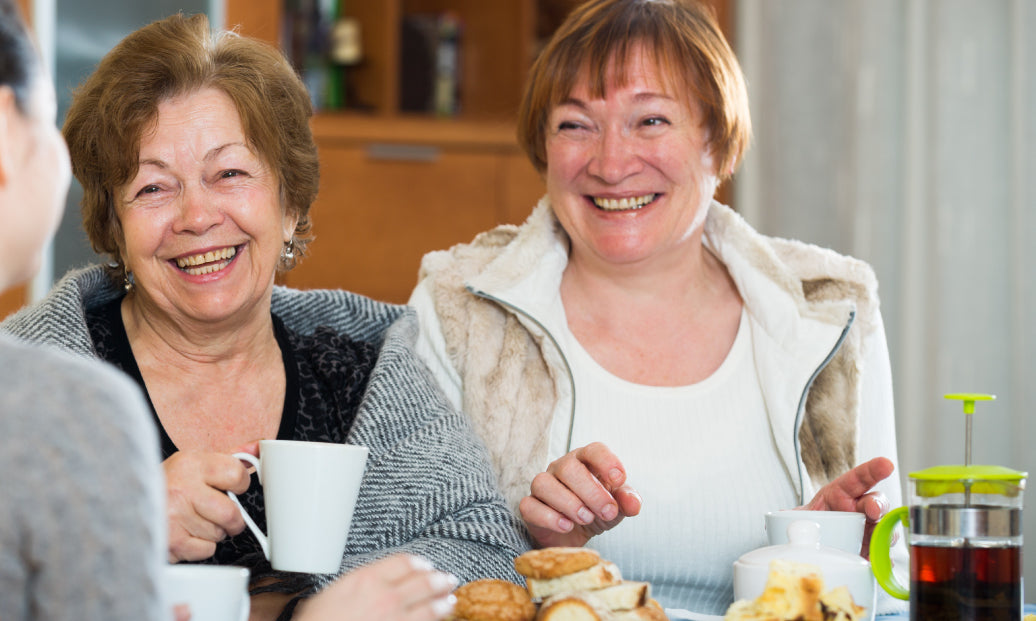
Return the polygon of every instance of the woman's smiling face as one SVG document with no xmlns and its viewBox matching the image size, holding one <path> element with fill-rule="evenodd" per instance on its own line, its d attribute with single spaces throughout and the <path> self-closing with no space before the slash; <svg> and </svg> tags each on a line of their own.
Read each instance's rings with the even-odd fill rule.
<svg viewBox="0 0 1036 621">
<path fill-rule="evenodd" d="M 173 319 L 216 322 L 253 310 L 266 313 L 281 250 L 294 231 L 295 220 L 287 215 L 281 203 L 278 180 L 266 162 L 250 148 L 233 101 L 219 89 L 207 88 L 165 100 L 159 104 L 156 123 L 141 139 L 138 172 L 118 193 L 118 215 L 123 231 L 122 257 L 133 276 L 138 302 Z"/>
<path fill-rule="evenodd" d="M 679 258 L 679 253 L 693 247 L 688 242 L 697 242 L 707 209 L 718 184 L 717 169 L 708 150 L 708 134 L 702 124 L 697 105 L 670 89 L 651 54 L 642 45 L 634 46 L 627 61 L 625 85 L 610 79 L 603 99 L 593 97 L 586 79 L 577 83 L 570 96 L 552 111 L 546 133 L 547 189 L 554 210 L 572 241 L 572 261 L 592 261 L 605 267 L 644 266 L 654 258 Z"/>
</svg>

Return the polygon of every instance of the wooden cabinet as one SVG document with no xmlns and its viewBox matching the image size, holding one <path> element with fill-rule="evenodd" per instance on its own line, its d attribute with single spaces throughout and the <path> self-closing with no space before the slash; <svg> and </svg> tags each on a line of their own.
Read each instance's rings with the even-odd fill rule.
<svg viewBox="0 0 1036 621">
<path fill-rule="evenodd" d="M 358 117 L 321 115 L 313 123 L 321 159 L 321 190 L 312 212 L 315 240 L 302 263 L 284 277 L 283 283 L 300 288 L 341 287 L 387 301 L 405 302 L 416 281 L 420 259 L 426 252 L 470 240 L 473 236 L 500 223 L 522 221 L 543 192 L 539 177 L 514 145 L 512 126 L 459 120 L 430 122 L 425 120 L 400 118 L 388 124 Z"/>
</svg>

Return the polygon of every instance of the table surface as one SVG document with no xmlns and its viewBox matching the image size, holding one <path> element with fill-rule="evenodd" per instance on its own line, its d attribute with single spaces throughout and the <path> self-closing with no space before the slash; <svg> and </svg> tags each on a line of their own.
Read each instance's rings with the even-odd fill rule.
<svg viewBox="0 0 1036 621">
<path fill-rule="evenodd" d="M 899 613 L 901 614 L 883 615 L 876 617 L 876 621 L 886 621 L 905 620 L 909 620 L 909 613 Z M 1024 604 L 1024 614 L 1036 614 L 1036 604 Z"/>
<path fill-rule="evenodd" d="M 671 620 L 680 621 L 722 621 L 723 617 L 721 616 L 706 615 L 683 610 L 671 609 L 666 610 L 667 615 Z M 898 614 L 882 615 L 877 616 L 875 621 L 895 621 L 899 620 L 906 621 L 910 620 L 909 613 L 896 613 Z M 1036 604 L 1024 604 L 1024 614 L 1036 614 Z"/>
</svg>

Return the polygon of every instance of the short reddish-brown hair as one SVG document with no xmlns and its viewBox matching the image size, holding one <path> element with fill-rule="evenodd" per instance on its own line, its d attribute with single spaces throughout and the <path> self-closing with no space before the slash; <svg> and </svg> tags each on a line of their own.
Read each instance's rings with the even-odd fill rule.
<svg viewBox="0 0 1036 621">
<path fill-rule="evenodd" d="M 308 91 L 286 58 L 274 46 L 231 32 L 212 32 L 206 16 L 177 14 L 150 24 L 128 35 L 103 58 L 94 72 L 76 89 L 62 130 L 70 151 L 73 172 L 83 187 L 82 214 L 85 229 L 95 251 L 112 256 L 116 278 L 125 274 L 121 254 L 122 230 L 116 209 L 116 194 L 138 171 L 139 147 L 143 135 L 156 122 L 159 104 L 170 98 L 209 87 L 222 91 L 234 102 L 249 144 L 277 175 L 283 204 L 288 214 L 298 217 L 293 239 L 296 258 L 305 253 L 310 225 L 309 210 L 318 193 L 319 173 L 317 150 L 308 122 L 313 113 Z M 294 261 L 282 261 L 281 268 L 292 268 Z"/>
<path fill-rule="evenodd" d="M 575 9 L 566 19 L 539 55 L 529 73 L 519 111 L 518 140 L 536 169 L 542 173 L 546 170 L 546 140 L 548 119 L 553 109 L 568 97 L 578 81 L 587 78 L 592 96 L 603 97 L 611 79 L 623 84 L 627 77 L 627 62 L 632 50 L 641 45 L 650 53 L 671 85 L 686 95 L 689 104 L 698 106 L 709 135 L 709 145 L 721 179 L 727 178 L 740 161 L 750 142 L 751 124 L 746 85 L 737 59 L 723 35 L 710 8 L 695 0 L 589 0 Z"/>
</svg>

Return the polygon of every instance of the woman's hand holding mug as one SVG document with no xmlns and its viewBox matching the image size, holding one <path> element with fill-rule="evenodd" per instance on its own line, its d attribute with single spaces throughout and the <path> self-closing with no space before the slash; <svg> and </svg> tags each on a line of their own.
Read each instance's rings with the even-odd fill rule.
<svg viewBox="0 0 1036 621">
<path fill-rule="evenodd" d="M 243 493 L 249 488 L 249 473 L 246 465 L 230 454 L 212 452 L 178 451 L 163 462 L 166 480 L 167 496 L 167 512 L 169 523 L 169 562 L 205 560 L 215 554 L 216 542 L 244 531 L 245 523 L 240 512 L 224 491 Z"/>
</svg>

